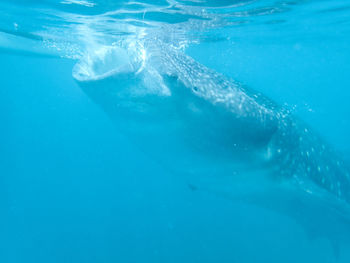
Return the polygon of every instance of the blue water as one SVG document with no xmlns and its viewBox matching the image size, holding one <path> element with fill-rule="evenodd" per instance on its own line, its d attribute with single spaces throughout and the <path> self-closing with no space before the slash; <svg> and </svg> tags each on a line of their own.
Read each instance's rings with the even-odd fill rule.
<svg viewBox="0 0 350 263">
<path fill-rule="evenodd" d="M 330 0 L 281 1 L 209 0 L 198 1 L 150 0 L 140 2 L 99 0 L 48 0 L 42 1 L 2 0 L 0 7 L 0 263 L 44 262 L 294 262 L 350 262 L 350 183 L 348 175 L 350 159 L 350 109 L 348 100 L 350 83 L 350 5 L 348 1 Z M 259 105 L 241 102 L 246 92 Z M 294 146 L 295 137 L 307 143 Z M 236 88 L 226 94 L 225 84 Z M 232 95 L 239 100 L 224 101 Z M 224 107 L 216 96 L 230 105 Z M 255 92 L 263 94 L 263 99 L 254 96 Z M 283 130 L 280 125 L 293 123 Z"/>
</svg>

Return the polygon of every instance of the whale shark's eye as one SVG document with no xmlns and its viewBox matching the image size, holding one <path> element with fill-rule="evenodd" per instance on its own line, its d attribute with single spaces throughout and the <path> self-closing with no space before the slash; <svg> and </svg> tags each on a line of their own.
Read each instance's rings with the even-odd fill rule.
<svg viewBox="0 0 350 263">
<path fill-rule="evenodd" d="M 198 87 L 194 86 L 193 89 L 193 91 L 198 92 Z"/>
</svg>

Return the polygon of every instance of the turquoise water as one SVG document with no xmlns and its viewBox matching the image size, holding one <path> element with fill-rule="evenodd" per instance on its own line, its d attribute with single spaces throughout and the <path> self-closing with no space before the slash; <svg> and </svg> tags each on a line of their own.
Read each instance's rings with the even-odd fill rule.
<svg viewBox="0 0 350 263">
<path fill-rule="evenodd" d="M 346 1 L 313 0 L 287 1 L 207 1 L 148 0 L 140 2 L 99 0 L 3 0 L 0 4 L 0 122 L 0 262 L 216 262 L 350 262 L 350 190 L 349 167 L 350 161 L 349 124 L 350 20 L 350 4 Z"/>
</svg>

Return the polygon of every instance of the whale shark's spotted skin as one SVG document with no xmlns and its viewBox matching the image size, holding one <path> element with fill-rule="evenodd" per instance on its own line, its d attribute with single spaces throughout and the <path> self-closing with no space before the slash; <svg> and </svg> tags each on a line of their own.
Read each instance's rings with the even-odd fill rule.
<svg viewBox="0 0 350 263">
<path fill-rule="evenodd" d="M 290 117 L 288 120 L 284 119 L 281 126 L 272 139 L 271 143 L 274 149 L 273 155 L 282 175 L 293 176 L 299 182 L 303 184 L 308 181 L 312 181 L 320 187 L 325 189 L 339 198 L 350 203 L 350 195 L 349 190 L 350 185 L 349 170 L 341 159 L 339 155 L 306 125 L 301 121 Z"/>
</svg>

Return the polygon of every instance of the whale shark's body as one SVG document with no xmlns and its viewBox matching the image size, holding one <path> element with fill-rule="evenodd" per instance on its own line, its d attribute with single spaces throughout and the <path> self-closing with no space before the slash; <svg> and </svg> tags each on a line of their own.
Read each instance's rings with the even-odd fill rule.
<svg viewBox="0 0 350 263">
<path fill-rule="evenodd" d="M 304 123 L 291 115 L 288 111 L 262 95 L 247 88 L 200 64 L 176 48 L 156 40 L 142 42 L 138 48 L 133 41 L 125 46 L 110 48 L 89 56 L 78 63 L 73 70 L 73 75 L 85 92 L 108 113 L 122 131 L 144 151 L 177 174 L 185 175 L 192 189 L 203 189 L 215 192 L 221 195 L 255 204 L 290 215 L 307 227 L 310 236 L 328 236 L 335 248 L 340 236 L 344 236 L 343 227 L 350 228 L 350 214 L 347 209 L 350 202 L 350 184 L 349 171 L 337 153 Z M 318 224 L 314 224 L 312 217 L 314 215 L 324 217 L 317 219 Z M 325 228 L 331 223 L 335 227 Z"/>
</svg>

